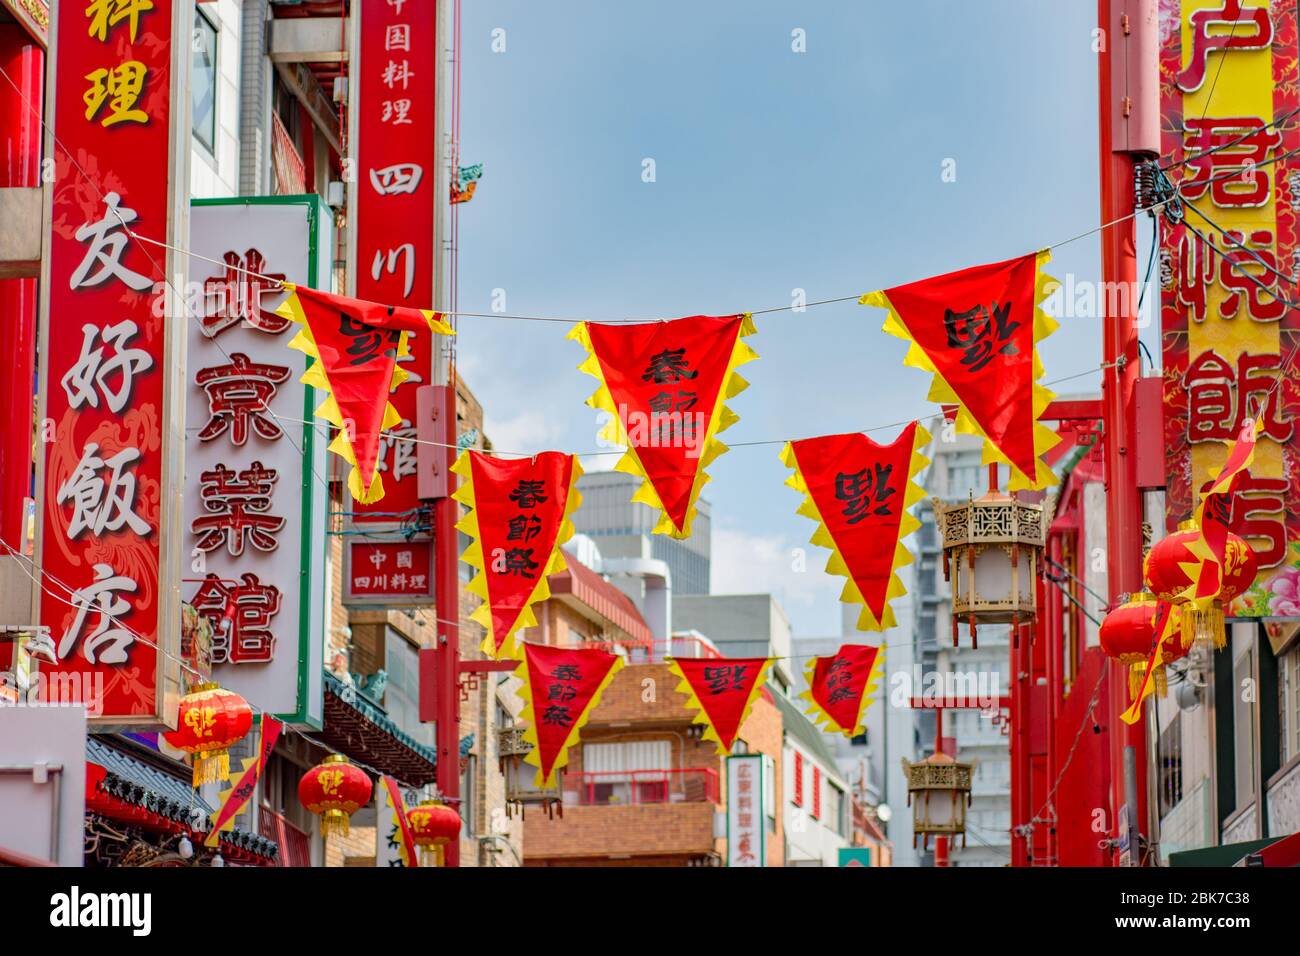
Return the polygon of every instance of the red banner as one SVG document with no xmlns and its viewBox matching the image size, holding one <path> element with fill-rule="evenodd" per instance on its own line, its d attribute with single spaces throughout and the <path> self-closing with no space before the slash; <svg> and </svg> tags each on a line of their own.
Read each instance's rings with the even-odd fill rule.
<svg viewBox="0 0 1300 956">
<path fill-rule="evenodd" d="M 174 665 L 152 645 L 178 650 L 180 619 L 178 585 L 180 530 L 182 415 L 178 369 L 183 362 L 186 314 L 167 316 L 166 277 L 186 273 L 183 259 L 170 266 L 163 248 L 131 239 L 131 230 L 160 244 L 186 242 L 184 211 L 175 191 L 188 187 L 189 129 L 178 134 L 179 151 L 172 154 L 173 97 L 190 95 L 173 73 L 188 61 L 191 4 L 159 0 L 146 4 L 62 3 L 56 9 L 48 115 L 53 118 L 52 221 L 42 335 L 40 474 L 40 621 L 51 630 L 41 676 L 55 677 L 60 702 L 85 701 L 92 715 L 134 724 L 173 721 L 175 703 L 160 692 Z"/>
<path fill-rule="evenodd" d="M 482 650 L 491 657 L 515 656 L 514 633 L 537 623 L 530 605 L 550 597 L 547 577 L 567 567 L 560 546 L 575 533 L 570 517 L 582 500 L 575 486 L 582 471 L 576 457 L 553 451 L 515 460 L 496 459 L 476 451 L 464 451 L 452 469 L 464 480 L 453 496 L 473 510 L 456 526 L 474 539 L 461 558 L 479 571 L 466 590 L 483 600 L 470 617 L 487 630 Z"/>
<path fill-rule="evenodd" d="M 807 712 L 816 724 L 824 724 L 826 729 L 852 737 L 866 733 L 862 721 L 871 693 L 875 691 L 882 672 L 883 648 L 863 645 L 842 645 L 834 656 L 812 658 L 806 667 L 805 676 L 809 689 L 799 696 L 811 705 Z"/>
<path fill-rule="evenodd" d="M 347 484 L 356 502 L 373 503 L 386 496 L 380 472 L 381 431 L 400 425 L 400 415 L 389 402 L 389 393 L 410 376 L 396 364 L 409 353 L 410 335 L 454 334 L 440 313 L 346 297 L 284 283 L 290 294 L 274 314 L 302 325 L 302 329 L 288 345 L 316 360 L 300 380 L 327 393 L 327 398 L 315 411 L 339 430 L 329 449 L 353 465 Z"/>
<path fill-rule="evenodd" d="M 860 303 L 889 309 L 890 313 L 883 330 L 912 342 L 904 363 L 935 374 L 929 397 L 932 401 L 959 405 L 956 429 L 985 438 L 985 463 L 1004 462 L 1011 467 L 1010 489 L 1038 488 L 1055 483 L 1055 476 L 1039 457 L 1061 439 L 1037 420 L 1054 396 L 1036 381 L 1044 373 L 1035 344 L 1056 329 L 1057 323 L 1037 306 L 1057 284 L 1039 271 L 1051 254 L 1042 252 L 992 264 L 982 265 L 864 295 Z"/>
<path fill-rule="evenodd" d="M 739 420 L 724 404 L 748 385 L 735 371 L 737 366 L 758 357 L 742 339 L 755 331 L 751 316 L 745 314 L 725 317 L 694 316 L 665 322 L 616 325 L 579 323 L 571 333 L 590 353 L 579 369 L 599 379 L 600 387 L 587 403 L 611 416 L 600 437 L 610 443 L 629 447 L 614 468 L 647 479 L 633 498 L 662 512 L 654 531 L 678 538 L 689 537 L 699 491 L 709 479 L 704 468 L 727 449 L 715 436 Z"/>
<path fill-rule="evenodd" d="M 438 195 L 440 140 L 435 121 L 438 58 L 436 28 L 438 3 L 419 0 L 359 0 L 352 5 L 352 16 L 357 22 L 349 82 L 354 85 L 352 117 L 356 159 L 352 219 L 355 229 L 354 294 L 361 298 L 422 309 L 434 306 L 438 256 L 436 210 L 447 197 Z M 397 356 L 410 381 L 391 395 L 395 419 L 378 468 L 387 474 L 385 498 L 381 506 L 355 505 L 356 522 L 395 523 L 392 514 L 418 508 L 415 446 L 406 440 L 416 436 L 416 390 L 421 385 L 432 384 L 436 340 L 430 333 L 417 331 L 408 338 L 409 354 Z"/>
<path fill-rule="evenodd" d="M 767 658 L 675 658 L 670 665 L 670 671 L 682 679 L 676 690 L 689 696 L 687 706 L 698 711 L 693 722 L 705 725 L 704 738 L 718 743 L 718 754 L 728 754 L 766 679 L 772 660 Z"/>
<path fill-rule="evenodd" d="M 604 690 L 624 664 L 622 656 L 596 649 L 570 649 L 524 643 L 516 675 L 524 681 L 518 692 L 524 702 L 523 719 L 529 724 L 524 739 L 534 745 L 524 760 L 537 767 L 536 783 L 539 788 L 553 787 L 555 771 L 567 765 L 567 749 L 577 741 L 580 728 L 585 725 Z"/>
<path fill-rule="evenodd" d="M 913 479 L 929 462 L 918 450 L 930 441 L 929 433 L 913 421 L 890 445 L 881 445 L 861 433 L 817 437 L 788 443 L 783 454 L 784 463 L 795 471 L 786 484 L 807 495 L 798 512 L 819 523 L 811 543 L 833 549 L 826 571 L 848 578 L 841 599 L 846 602 L 865 605 L 857 626 L 864 630 L 882 630 L 897 624 L 889 600 L 905 594 L 905 588 L 896 571 L 914 560 L 900 540 L 920 526 L 908 509 L 925 495 Z"/>
<path fill-rule="evenodd" d="M 282 723 L 269 715 L 263 714 L 260 723 L 259 742 L 255 757 L 243 759 L 243 768 L 230 788 L 222 793 L 220 806 L 212 815 L 212 826 L 204 842 L 207 847 L 218 847 L 220 832 L 233 830 L 235 818 L 251 798 L 282 730 Z"/>
</svg>

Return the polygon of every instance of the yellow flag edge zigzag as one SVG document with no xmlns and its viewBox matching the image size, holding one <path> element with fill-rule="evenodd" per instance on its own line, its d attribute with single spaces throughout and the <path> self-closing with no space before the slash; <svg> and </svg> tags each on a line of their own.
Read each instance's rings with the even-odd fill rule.
<svg viewBox="0 0 1300 956">
<path fill-rule="evenodd" d="M 879 619 L 867 605 L 817 507 L 798 466 L 792 443 L 787 443 L 781 453 L 781 460 L 793 472 L 784 484 L 805 496 L 796 513 L 816 521 L 817 527 L 809 540 L 811 544 L 832 550 L 825 569 L 828 574 L 844 576 L 846 580 L 840 598 L 841 602 L 862 604 L 862 609 L 857 622 L 857 629 L 865 631 L 881 631 L 898 625 L 890 601 L 906 594 L 906 589 L 897 571 L 915 561 L 911 551 L 901 542 L 921 525 L 908 509 L 926 496 L 925 492 L 915 481 L 916 477 L 930 462 L 919 450 L 931 442 L 932 437 L 918 421 L 908 471 L 903 508 L 887 592 Z"/>
<path fill-rule="evenodd" d="M 488 589 L 485 556 L 482 549 L 469 453 L 468 449 L 461 453 L 451 470 L 463 479 L 452 497 L 471 510 L 457 522 L 456 528 L 473 539 L 460 558 L 476 569 L 477 573 L 466 587 L 466 591 L 481 598 L 482 602 L 470 616 L 471 620 L 481 625 L 487 633 L 481 645 L 483 652 L 490 658 L 515 658 L 520 650 L 513 636 L 521 629 L 538 625 L 532 605 L 550 598 L 548 577 L 568 569 L 561 547 L 572 538 L 576 530 L 571 517 L 581 504 L 582 498 L 576 484 L 583 471 L 577 456 L 571 454 L 572 470 L 562 521 L 543 573 L 510 628 L 500 638 L 501 645 L 498 651 Z"/>
<path fill-rule="evenodd" d="M 711 479 L 704 469 L 729 449 L 716 436 L 736 423 L 740 418 L 725 403 L 748 387 L 748 382 L 735 371 L 738 366 L 758 358 L 758 354 L 744 341 L 744 337 L 755 334 L 756 328 L 751 313 L 743 313 L 741 324 L 705 436 L 698 462 L 683 527 L 678 528 L 665 511 L 661 500 L 629 440 L 625 425 L 619 415 L 592 344 L 586 322 L 578 323 L 566 337 L 578 341 L 587 352 L 587 357 L 577 369 L 597 379 L 599 386 L 585 404 L 609 415 L 609 420 L 598 435 L 600 439 L 614 446 L 626 446 L 626 451 L 616 464 L 614 470 L 640 477 L 644 480 L 631 500 L 647 504 L 660 514 L 652 533 L 667 534 L 678 539 L 689 538 L 696 511 L 696 502 L 703 487 Z"/>
<path fill-rule="evenodd" d="M 871 702 L 870 695 L 878 690 L 883 671 L 883 664 L 887 645 L 882 644 L 878 649 L 862 691 L 854 724 L 851 728 L 842 727 L 813 697 L 811 690 L 818 658 L 814 657 L 805 665 L 805 684 L 809 689 L 797 696 L 810 705 L 804 712 L 816 726 L 823 731 L 843 733 L 849 739 L 866 733 L 863 721 L 865 713 Z"/>
<path fill-rule="evenodd" d="M 364 488 L 351 442 L 316 344 L 298 297 L 295 283 L 282 283 L 290 294 L 277 308 L 273 314 L 297 323 L 301 328 L 287 346 L 301 352 L 314 361 L 300 378 L 300 382 L 325 392 L 326 398 L 315 410 L 314 414 L 335 426 L 339 432 L 328 447 L 352 466 L 348 479 L 348 489 L 355 501 L 370 505 L 384 498 L 384 490 L 377 460 L 376 469 L 369 487 Z M 427 318 L 431 332 L 454 336 L 454 331 L 442 319 L 440 314 L 429 310 L 420 310 Z M 394 406 L 388 401 L 381 427 L 381 432 L 401 423 L 401 418 Z M 410 377 L 407 372 L 395 363 L 389 394 Z M 401 331 L 396 355 L 399 359 L 410 355 L 407 332 Z"/>
<path fill-rule="evenodd" d="M 537 720 L 528 669 L 526 655 L 520 646 L 517 667 L 513 674 L 523 682 L 515 692 L 523 700 L 522 719 L 527 723 L 522 739 L 533 746 L 524 757 L 524 761 L 536 767 L 535 784 L 539 789 L 553 786 L 556 772 L 567 766 L 570 748 L 578 741 L 580 729 L 588 723 L 591 715 L 599 704 L 605 691 L 626 662 L 623 657 L 616 655 L 609 669 L 584 709 L 575 722 L 558 753 L 549 775 L 544 778 L 541 763 L 539 740 L 536 729 Z"/>
<path fill-rule="evenodd" d="M 996 462 L 1008 465 L 1010 471 L 1009 490 L 1039 489 L 1058 484 L 1057 476 L 1040 457 L 1062 439 L 1038 420 L 1056 395 L 1038 382 L 1044 373 L 1037 345 L 1060 325 L 1041 308 L 1041 303 L 1060 287 L 1060 282 L 1041 271 L 1051 257 L 1050 250 L 1037 252 L 1034 300 L 1034 324 L 1033 387 L 1032 410 L 1034 425 L 1033 441 L 1037 475 L 1028 477 L 998 448 L 960 400 L 923 349 L 914 339 L 883 290 L 864 294 L 858 304 L 880 307 L 889 311 L 882 331 L 908 341 L 910 346 L 903 361 L 905 365 L 928 371 L 934 376 L 927 400 L 941 404 L 956 404 L 958 409 L 955 425 L 957 432 L 978 436 L 984 441 L 982 461 L 985 465 Z"/>
<path fill-rule="evenodd" d="M 712 740 L 717 746 L 717 753 L 724 756 L 730 754 L 730 749 L 724 745 L 705 709 L 675 659 L 669 661 L 669 672 L 681 679 L 675 689 L 679 693 L 686 695 L 688 699 L 684 706 L 696 711 L 692 723 L 704 725 L 704 729 L 702 740 Z M 765 660 L 744 707 L 737 729 L 737 736 L 751 714 L 754 703 L 765 684 L 771 667 L 774 661 L 770 658 Z"/>
</svg>

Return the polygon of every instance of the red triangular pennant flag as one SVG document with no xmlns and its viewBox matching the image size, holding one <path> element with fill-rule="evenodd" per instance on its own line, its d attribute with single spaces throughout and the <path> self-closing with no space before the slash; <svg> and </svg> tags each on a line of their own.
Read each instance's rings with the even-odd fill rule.
<svg viewBox="0 0 1300 956">
<path fill-rule="evenodd" d="M 524 760 L 537 767 L 536 785 L 541 788 L 553 787 L 555 771 L 567 765 L 568 748 L 577 741 L 580 728 L 586 724 L 602 693 L 625 663 L 621 656 L 596 649 L 561 648 L 524 642 L 519 668 L 514 673 L 524 681 L 518 692 L 524 703 L 523 719 L 529 724 L 523 738 L 534 745 Z"/>
<path fill-rule="evenodd" d="M 579 323 L 571 333 L 590 353 L 579 369 L 596 377 L 602 385 L 587 403 L 612 416 L 601 437 L 613 444 L 628 445 L 628 451 L 615 468 L 647 479 L 634 498 L 663 512 L 653 531 L 688 538 L 699 491 L 708 478 L 704 468 L 727 448 L 715 436 L 739 419 L 724 404 L 748 385 L 734 368 L 757 357 L 742 339 L 755 331 L 749 314 L 723 317 L 695 316 L 670 321 L 619 325 Z"/>
<path fill-rule="evenodd" d="M 869 702 L 869 696 L 875 689 L 882 670 L 883 648 L 864 645 L 843 645 L 833 656 L 812 658 L 806 667 L 805 676 L 809 689 L 799 696 L 811 705 L 807 712 L 815 723 L 824 723 L 827 729 L 853 737 L 865 732 L 862 719 Z"/>
<path fill-rule="evenodd" d="M 674 658 L 670 665 L 670 671 L 682 679 L 676 690 L 689 696 L 687 706 L 698 710 L 694 722 L 706 725 L 703 738 L 715 741 L 721 754 L 728 754 L 765 681 L 773 659 L 766 658 Z"/>
<path fill-rule="evenodd" d="M 490 657 L 513 656 L 513 635 L 521 628 L 537 625 L 530 605 L 550 597 L 547 576 L 565 570 L 566 565 L 560 545 L 571 538 L 574 530 L 570 517 L 582 501 L 575 484 L 582 471 L 576 457 L 552 451 L 517 460 L 497 459 L 476 451 L 464 451 L 452 469 L 464 480 L 453 496 L 473 509 L 456 527 L 475 539 L 461 558 L 480 571 L 466 589 L 484 600 L 471 616 L 488 631 L 482 648 Z"/>
<path fill-rule="evenodd" d="M 912 480 L 929 461 L 918 450 L 931 440 L 928 433 L 913 421 L 892 444 L 882 445 L 859 433 L 818 437 L 788 443 L 782 459 L 795 472 L 786 483 L 807 496 L 798 512 L 820 523 L 811 543 L 833 549 L 826 571 L 848 577 L 841 599 L 846 602 L 865 605 L 857 626 L 865 630 L 882 630 L 897 624 L 889 600 L 906 592 L 896 571 L 914 560 L 900 540 L 920 526 L 908 509 L 923 497 L 923 490 Z"/>
<path fill-rule="evenodd" d="M 302 382 L 329 393 L 315 413 L 340 429 L 329 448 L 353 465 L 348 484 L 353 498 L 367 504 L 383 497 L 383 486 L 377 467 L 381 432 L 400 423 L 400 416 L 389 403 L 389 393 L 409 376 L 397 366 L 397 358 L 408 355 L 407 332 L 433 331 L 445 335 L 455 334 L 438 312 L 411 308 L 399 308 L 284 283 L 291 294 L 277 309 L 275 314 L 299 323 L 303 328 L 288 345 L 317 360 L 302 377 Z"/>
<path fill-rule="evenodd" d="M 986 439 L 985 462 L 999 461 L 1011 465 L 1011 490 L 1055 484 L 1055 475 L 1038 457 L 1061 439 L 1037 420 L 1054 396 L 1037 382 L 1043 371 L 1035 345 L 1058 326 L 1038 305 L 1056 282 L 1039 271 L 1051 256 L 1046 251 L 997 263 L 982 265 L 865 295 L 859 301 L 891 310 L 883 330 L 913 343 L 904 363 L 935 373 L 929 397 L 934 402 L 959 404 L 956 428 Z"/>
</svg>

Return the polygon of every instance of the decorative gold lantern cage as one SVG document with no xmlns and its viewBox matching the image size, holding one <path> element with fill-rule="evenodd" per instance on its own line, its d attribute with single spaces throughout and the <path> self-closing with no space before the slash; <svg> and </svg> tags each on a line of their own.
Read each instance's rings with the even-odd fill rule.
<svg viewBox="0 0 1300 956">
<path fill-rule="evenodd" d="M 524 739 L 525 727 L 512 727 L 498 730 L 498 753 L 501 769 L 505 779 L 505 795 L 507 815 L 512 815 L 513 808 L 518 808 L 523 816 L 528 805 L 539 805 L 545 809 L 549 819 L 557 809 L 563 817 L 562 789 L 564 772 L 556 770 L 554 786 L 546 788 L 537 786 L 535 780 L 538 768 L 525 762 L 524 758 L 533 749 L 533 745 Z"/>
<path fill-rule="evenodd" d="M 908 787 L 908 802 L 913 812 L 914 848 L 919 835 L 922 839 L 922 848 L 927 849 L 930 836 L 961 836 L 965 848 L 966 811 L 971 801 L 973 764 L 958 761 L 948 754 L 937 752 L 916 763 L 903 759 L 902 764 Z"/>
<path fill-rule="evenodd" d="M 951 582 L 953 647 L 958 645 L 958 622 L 967 620 L 973 647 L 977 647 L 977 624 L 1011 624 L 1014 641 L 1018 625 L 1033 621 L 1036 615 L 1036 583 L 1044 541 L 1044 505 L 1028 503 L 994 489 L 982 497 L 948 505 L 934 498 L 935 519 L 942 543 L 945 580 Z"/>
</svg>

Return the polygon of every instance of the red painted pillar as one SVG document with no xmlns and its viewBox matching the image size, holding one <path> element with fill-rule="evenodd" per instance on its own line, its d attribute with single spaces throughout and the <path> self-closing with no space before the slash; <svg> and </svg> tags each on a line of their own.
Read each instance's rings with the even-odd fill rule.
<svg viewBox="0 0 1300 956">
<path fill-rule="evenodd" d="M 446 497 L 435 500 L 434 529 L 436 555 L 435 588 L 438 640 L 438 664 L 436 670 L 436 727 L 437 759 L 436 781 L 439 792 L 454 807 L 459 809 L 460 790 L 459 725 L 459 559 L 458 536 L 455 526 L 459 519 L 459 504 L 451 496 L 456 487 L 456 475 L 450 471 L 456 457 L 457 426 L 455 389 L 453 385 L 439 390 L 442 406 L 439 412 L 439 440 L 445 447 L 438 451 L 443 454 L 448 483 Z M 459 867 L 459 839 L 446 844 L 444 862 L 449 867 Z M 443 368 L 451 370 L 448 362 Z"/>
<path fill-rule="evenodd" d="M 1136 295 L 1097 296 L 1102 312 L 1105 371 L 1103 375 L 1104 459 L 1107 517 L 1108 592 L 1112 600 L 1119 594 L 1138 591 L 1142 586 L 1142 500 L 1137 484 L 1135 392 L 1139 369 Z M 1122 0 L 1098 0 L 1098 25 L 1105 32 L 1106 44 L 1099 54 L 1099 132 L 1102 224 L 1109 223 L 1135 213 L 1134 155 L 1116 151 L 1112 131 L 1113 111 L 1121 108 L 1121 37 L 1112 35 L 1111 6 Z M 1139 832 L 1146 827 L 1146 751 L 1144 722 L 1126 726 L 1115 714 L 1101 714 L 1101 722 L 1109 736 L 1112 789 L 1111 823 L 1114 834 L 1118 811 L 1125 801 L 1123 760 L 1126 746 L 1136 749 L 1138 806 L 1129 810 Z M 1131 292 L 1137 288 L 1135 221 L 1131 217 L 1101 231 L 1102 273 L 1106 288 Z M 1127 699 L 1127 678 L 1121 665 L 1109 663 L 1110 701 L 1121 702 Z"/>
<path fill-rule="evenodd" d="M 32 493 L 34 386 L 38 283 L 36 278 L 0 279 L 0 326 L 5 344 L 6 368 L 0 379 L 0 527 L 0 538 L 16 548 L 24 547 L 25 498 Z M 19 24 L 0 24 L 0 65 L 13 84 L 0 78 L 0 187 L 28 187 L 39 186 L 44 52 Z"/>
</svg>

